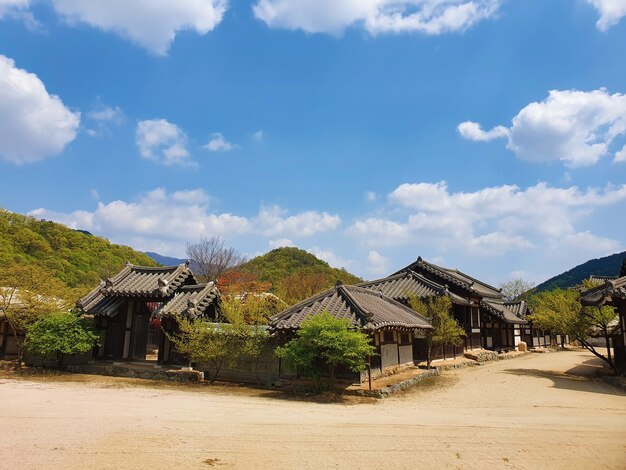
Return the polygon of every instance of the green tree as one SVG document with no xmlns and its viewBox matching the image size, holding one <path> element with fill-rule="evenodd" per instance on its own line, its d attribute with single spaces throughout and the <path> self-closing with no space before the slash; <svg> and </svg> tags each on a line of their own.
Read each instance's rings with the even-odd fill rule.
<svg viewBox="0 0 626 470">
<path fill-rule="evenodd" d="M 241 347 L 240 354 L 244 357 L 250 358 L 253 361 L 255 369 L 256 381 L 260 383 L 259 362 L 263 354 L 267 352 L 270 344 L 270 336 L 266 329 L 256 326 L 247 325 L 244 327 L 239 329 L 241 340 Z"/>
<path fill-rule="evenodd" d="M 226 294 L 222 296 L 220 306 L 221 313 L 228 322 L 234 324 L 261 325 L 267 325 L 271 316 L 285 309 L 288 305 L 277 297 L 272 294 L 264 293 L 251 293 L 233 294 Z"/>
<path fill-rule="evenodd" d="M 187 358 L 190 363 L 206 363 L 213 367 L 213 373 L 209 379 L 211 383 L 215 381 L 223 367 L 233 366 L 240 357 L 247 355 L 257 359 L 262 352 L 262 346 L 268 338 L 266 331 L 255 331 L 255 327 L 245 324 L 211 323 L 197 319 L 193 321 L 182 318 L 178 320 L 179 332 L 175 334 L 165 333 L 169 340 L 173 342 L 176 350 Z"/>
<path fill-rule="evenodd" d="M 7 321 L 12 330 L 17 350 L 17 360 L 18 368 L 22 365 L 25 349 L 24 335 L 30 326 L 45 315 L 62 310 L 69 310 L 73 293 L 49 271 L 36 265 L 12 265 L 0 268 L 0 320 Z"/>
<path fill-rule="evenodd" d="M 534 325 L 542 329 L 549 331 L 552 338 L 558 335 L 576 337 L 580 332 L 576 330 L 584 329 L 584 325 L 580 322 L 581 318 L 580 315 L 582 307 L 579 301 L 579 293 L 576 291 L 558 288 L 550 291 L 543 291 L 533 296 L 529 302 L 534 312 L 528 317 Z M 564 347 L 564 338 L 562 342 L 562 347 Z"/>
<path fill-rule="evenodd" d="M 26 348 L 31 354 L 49 359 L 56 358 L 58 368 L 62 370 L 64 358 L 68 355 L 83 353 L 89 351 L 95 346 L 99 344 L 99 336 L 95 334 L 92 328 L 85 319 L 70 312 L 55 312 L 44 316 L 29 326 L 26 336 Z"/>
<path fill-rule="evenodd" d="M 417 312 L 428 319 L 433 327 L 433 330 L 426 331 L 427 355 L 427 366 L 430 370 L 434 349 L 440 345 L 444 349 L 446 344 L 461 345 L 466 334 L 451 315 L 452 303 L 448 296 L 437 296 L 424 300 L 418 298 L 411 293 L 408 297 L 408 302 L 410 307 Z"/>
<path fill-rule="evenodd" d="M 579 301 L 580 293 L 575 290 L 557 289 L 549 291 L 543 291 L 531 298 L 530 303 L 533 308 L 533 313 L 529 317 L 533 324 L 550 332 L 552 336 L 557 334 L 562 336 L 561 345 L 564 349 L 564 336 L 568 335 L 576 340 L 593 354 L 604 361 L 615 371 L 615 366 L 610 347 L 610 338 L 617 315 L 612 307 L 583 307 Z M 604 337 L 607 348 L 607 356 L 601 353 L 587 340 L 591 336 L 595 336 L 599 334 Z"/>
<path fill-rule="evenodd" d="M 344 366 L 355 372 L 363 371 L 366 366 L 368 356 L 375 354 L 375 349 L 367 335 L 358 329 L 353 329 L 348 321 L 336 318 L 326 311 L 303 321 L 295 337 L 284 346 L 277 348 L 276 354 L 304 375 L 314 377 L 317 381 L 318 389 L 321 389 L 321 372 L 315 364 L 319 361 L 324 363 L 328 371 L 332 386 L 335 382 L 335 374 L 337 366 Z"/>
</svg>

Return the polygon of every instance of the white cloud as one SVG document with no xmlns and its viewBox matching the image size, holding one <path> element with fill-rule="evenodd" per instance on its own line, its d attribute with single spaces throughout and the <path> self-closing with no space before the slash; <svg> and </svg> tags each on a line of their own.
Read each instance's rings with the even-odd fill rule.
<svg viewBox="0 0 626 470">
<path fill-rule="evenodd" d="M 88 118 L 95 121 L 104 122 L 110 122 L 118 125 L 122 123 L 124 118 L 124 114 L 119 106 L 112 107 L 101 104 L 99 104 L 86 114 Z"/>
<path fill-rule="evenodd" d="M 542 182 L 523 190 L 513 185 L 489 187 L 477 191 L 451 193 L 445 182 L 433 183 L 402 184 L 387 196 L 389 203 L 397 209 L 392 212 L 404 214 L 395 218 L 372 217 L 356 220 L 347 232 L 361 239 L 366 246 L 398 246 L 407 245 L 434 246 L 443 251 L 449 250 L 466 251 L 483 256 L 499 256 L 512 252 L 525 252 L 564 240 L 576 239 L 582 232 L 577 229 L 578 223 L 591 215 L 596 209 L 626 202 L 626 186 L 608 186 L 603 190 L 592 188 L 581 190 L 574 186 L 567 188 L 553 188 Z M 619 244 L 613 240 L 597 237 L 593 240 L 597 247 L 614 247 Z"/>
<path fill-rule="evenodd" d="M 134 201 L 115 200 L 107 203 L 99 200 L 99 194 L 91 192 L 93 197 L 98 196 L 99 203 L 94 211 L 79 210 L 69 213 L 57 212 L 42 208 L 31 211 L 30 215 L 57 221 L 65 224 L 72 228 L 83 229 L 108 238 L 117 243 L 127 244 L 137 249 L 158 251 L 183 256 L 186 242 L 196 240 L 203 236 L 217 235 L 224 238 L 247 235 L 262 237 L 293 233 L 299 236 L 310 236 L 316 233 L 332 230 L 338 225 L 338 217 L 312 211 L 287 216 L 286 211 L 276 207 L 269 209 L 261 208 L 256 216 L 252 217 L 214 211 L 210 206 L 214 199 L 202 189 L 194 189 L 169 192 L 161 187 L 141 195 Z M 287 238 L 274 238 L 269 241 L 269 247 L 294 246 L 292 240 Z M 340 262 L 341 258 L 335 257 L 336 262 Z"/>
<path fill-rule="evenodd" d="M 462 137 L 469 140 L 478 141 L 490 141 L 498 138 L 507 137 L 509 132 L 508 129 L 502 126 L 497 126 L 487 132 L 483 130 L 479 124 L 469 121 L 459 124 L 458 128 L 457 128 Z"/>
<path fill-rule="evenodd" d="M 227 141 L 221 133 L 217 132 L 212 134 L 211 135 L 208 143 L 203 147 L 212 152 L 227 152 L 239 147 L 237 145 Z"/>
<path fill-rule="evenodd" d="M 378 197 L 378 195 L 373 191 L 367 191 L 365 194 L 365 199 L 369 202 L 373 202 L 377 201 Z"/>
<path fill-rule="evenodd" d="M 378 252 L 374 250 L 370 250 L 368 254 L 369 267 L 367 268 L 368 272 L 375 276 L 383 276 L 388 274 L 390 264 L 389 259 L 383 256 Z"/>
<path fill-rule="evenodd" d="M 338 269 L 344 268 L 348 270 L 354 265 L 353 261 L 341 257 L 336 254 L 331 250 L 325 249 L 321 249 L 317 247 L 314 247 L 307 250 L 310 253 L 317 257 L 317 258 L 326 262 L 331 266 Z"/>
<path fill-rule="evenodd" d="M 168 192 L 160 187 L 141 196 L 137 201 L 131 202 L 118 200 L 107 203 L 99 202 L 96 209 L 92 212 L 82 210 L 69 213 L 59 213 L 40 208 L 29 213 L 34 216 L 58 221 L 74 228 L 79 228 L 108 237 L 114 241 L 130 245 L 137 249 L 146 250 L 168 247 L 179 253 L 184 252 L 184 243 L 198 239 L 203 235 L 213 235 L 228 236 L 246 233 L 251 230 L 251 224 L 247 218 L 227 213 L 214 213 L 210 211 L 208 205 L 210 198 L 203 190 L 189 190 Z"/>
<path fill-rule="evenodd" d="M 18 14 L 20 14 L 28 9 L 30 5 L 30 0 L 0 0 L 0 19 L 2 19 L 6 16 L 12 16 Z"/>
<path fill-rule="evenodd" d="M 576 167 L 593 165 L 604 156 L 610 154 L 610 146 L 616 139 L 626 137 L 626 95 L 618 93 L 611 95 L 604 89 L 587 92 L 572 90 L 552 90 L 544 101 L 531 103 L 525 107 L 514 117 L 510 128 L 498 126 L 486 132 L 481 129 L 479 124 L 468 121 L 460 124 L 458 129 L 463 137 L 472 140 L 490 140 L 497 137 L 508 137 L 507 148 L 513 151 L 519 159 L 536 162 L 544 162 L 560 160 L 570 167 Z"/>
<path fill-rule="evenodd" d="M 203 35 L 214 29 L 222 20 L 228 4 L 226 0 L 107 0 L 51 0 L 55 10 L 70 23 L 85 23 L 91 26 L 116 33 L 133 41 L 151 52 L 161 55 L 166 54 L 177 33 L 184 30 L 191 30 Z"/>
<path fill-rule="evenodd" d="M 493 17 L 498 11 L 500 0 L 259 0 L 253 7 L 255 16 L 273 28 L 299 29 L 309 33 L 321 33 L 340 34 L 349 26 L 362 25 L 370 34 L 410 32 L 414 31 L 431 35 L 467 29 L 479 21 Z"/>
<path fill-rule="evenodd" d="M 34 74 L 16 67 L 12 59 L 0 55 L 0 157 L 16 164 L 32 163 L 61 152 L 65 146 L 74 140 L 80 123 L 80 113 L 72 111 L 66 107 L 58 96 L 49 94 L 41 80 Z"/>
<path fill-rule="evenodd" d="M 313 235 L 317 233 L 326 232 L 334 230 L 340 225 L 342 219 L 337 215 L 332 215 L 325 212 L 307 211 L 294 215 L 288 216 L 287 211 L 277 206 L 269 206 L 261 209 L 255 223 L 265 235 L 272 236 L 282 236 L 305 237 Z"/>
<path fill-rule="evenodd" d="M 91 189 L 90 192 L 91 197 L 95 200 L 98 201 L 100 200 L 100 196 L 99 192 L 95 189 Z"/>
<path fill-rule="evenodd" d="M 626 161 L 626 145 L 624 145 L 624 147 L 619 151 L 615 153 L 614 163 L 625 163 Z"/>
<path fill-rule="evenodd" d="M 615 25 L 620 21 L 622 17 L 626 16 L 626 1 L 622 0 L 587 0 L 588 3 L 597 9 L 600 14 L 600 17 L 596 24 L 597 28 L 602 31 L 607 31 L 610 27 Z"/>
<path fill-rule="evenodd" d="M 268 242 L 268 246 L 272 249 L 274 249 L 284 247 L 293 247 L 295 246 L 292 240 L 287 238 L 280 238 L 278 239 L 269 240 Z"/>
<path fill-rule="evenodd" d="M 260 142 L 264 141 L 266 137 L 266 133 L 263 130 L 259 130 L 255 132 L 252 135 L 253 140 Z"/>
<path fill-rule="evenodd" d="M 86 117 L 92 122 L 92 127 L 86 129 L 87 134 L 92 137 L 102 137 L 103 135 L 111 133 L 111 125 L 119 126 L 123 124 L 125 116 L 123 112 L 119 106 L 111 107 L 99 102 L 91 111 L 86 113 Z"/>
<path fill-rule="evenodd" d="M 147 159 L 168 165 L 192 165 L 189 152 L 186 147 L 187 143 L 187 136 L 180 128 L 164 119 L 149 120 L 141 121 L 137 124 L 136 134 L 136 142 L 141 156 Z"/>
</svg>

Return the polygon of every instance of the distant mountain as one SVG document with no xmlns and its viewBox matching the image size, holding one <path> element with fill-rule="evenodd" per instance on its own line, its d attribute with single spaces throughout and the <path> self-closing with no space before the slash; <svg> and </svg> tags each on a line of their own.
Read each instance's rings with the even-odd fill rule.
<svg viewBox="0 0 626 470">
<path fill-rule="evenodd" d="M 27 265 L 37 265 L 47 269 L 56 277 L 69 287 L 91 288 L 96 286 L 102 278 L 108 277 L 120 271 L 127 261 L 139 265 L 156 266 L 155 262 L 144 254 L 129 247 L 114 244 L 103 238 L 78 230 L 74 230 L 55 222 L 42 220 L 0 209 L 0 269 L 14 264 Z"/>
<path fill-rule="evenodd" d="M 185 258 L 181 258 L 171 257 L 159 254 L 155 252 L 146 252 L 144 253 L 157 263 L 164 266 L 170 266 L 179 265 L 184 263 L 188 260 Z M 195 261 L 191 260 L 190 263 L 190 268 L 194 274 L 199 274 L 200 272 L 198 265 Z"/>
<path fill-rule="evenodd" d="M 549 290 L 556 288 L 569 288 L 581 284 L 584 279 L 588 279 L 590 275 L 615 276 L 619 275 L 621 266 L 623 261 L 626 256 L 626 251 L 601 258 L 590 260 L 550 279 L 536 286 L 536 291 Z"/>
<path fill-rule="evenodd" d="M 149 256 L 153 260 L 157 263 L 164 266 L 172 266 L 182 264 L 188 260 L 179 258 L 171 257 L 159 254 L 155 252 L 145 252 L 145 255 Z"/>
</svg>

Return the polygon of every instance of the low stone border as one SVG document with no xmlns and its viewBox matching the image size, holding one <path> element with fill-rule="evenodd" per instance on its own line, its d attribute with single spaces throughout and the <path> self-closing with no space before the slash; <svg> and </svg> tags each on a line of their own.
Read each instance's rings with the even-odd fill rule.
<svg viewBox="0 0 626 470">
<path fill-rule="evenodd" d="M 380 399 L 385 398 L 393 394 L 412 387 L 426 379 L 440 375 L 440 371 L 436 369 L 432 369 L 427 371 L 426 371 L 421 374 L 411 378 L 379 389 L 367 390 L 358 389 L 354 390 L 346 390 L 344 394 L 369 397 L 379 398 Z"/>
<path fill-rule="evenodd" d="M 16 361 L 0 360 L 0 370 L 12 370 L 17 368 L 17 364 Z"/>
<path fill-rule="evenodd" d="M 530 349 L 529 352 L 534 353 L 551 353 L 556 351 L 555 349 L 551 348 L 545 348 L 541 347 L 543 348 L 538 348 Z"/>
<path fill-rule="evenodd" d="M 512 351 L 510 352 L 502 353 L 497 355 L 497 360 L 506 360 L 515 359 L 530 354 L 530 352 L 528 351 Z"/>
<path fill-rule="evenodd" d="M 130 367 L 122 365 L 108 365 L 87 364 L 83 365 L 70 365 L 64 369 L 69 372 L 120 377 L 156 380 L 184 383 L 194 383 L 201 382 L 204 377 L 204 373 L 199 371 L 191 370 L 169 369 L 164 369 L 136 367 Z"/>
<path fill-rule="evenodd" d="M 471 359 L 465 359 L 461 360 L 459 359 L 455 359 L 456 362 L 450 362 L 441 364 L 437 364 L 436 362 L 431 363 L 430 368 L 437 369 L 440 373 L 447 370 L 460 369 L 464 369 L 467 367 L 477 366 L 478 364 L 477 362 Z"/>
</svg>

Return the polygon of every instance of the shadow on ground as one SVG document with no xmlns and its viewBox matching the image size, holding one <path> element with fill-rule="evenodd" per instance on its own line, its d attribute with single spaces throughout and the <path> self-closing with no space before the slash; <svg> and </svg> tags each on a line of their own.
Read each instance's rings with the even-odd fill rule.
<svg viewBox="0 0 626 470">
<path fill-rule="evenodd" d="M 501 372 L 516 375 L 543 378 L 552 380 L 554 388 L 613 395 L 626 395 L 625 393 L 602 382 L 597 378 L 599 374 L 607 376 L 610 372 L 603 361 L 597 358 L 586 359 L 583 363 L 563 372 L 539 369 L 513 368 L 504 370 Z"/>
</svg>

